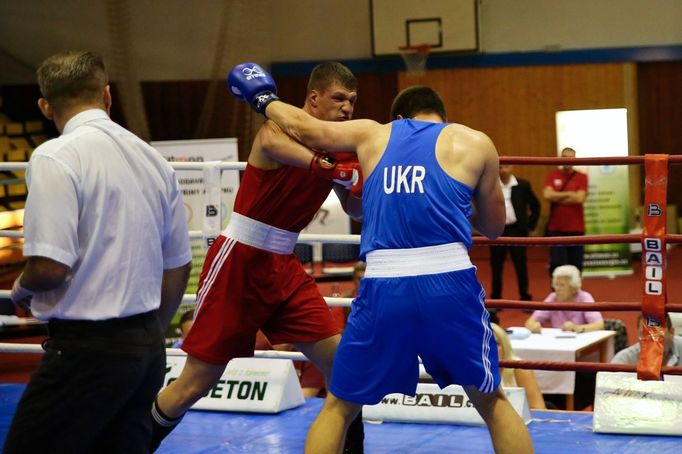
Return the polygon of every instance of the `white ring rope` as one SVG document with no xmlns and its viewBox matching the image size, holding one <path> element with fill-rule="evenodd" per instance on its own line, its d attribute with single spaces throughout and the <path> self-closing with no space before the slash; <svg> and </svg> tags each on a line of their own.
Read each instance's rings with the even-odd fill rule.
<svg viewBox="0 0 682 454">
<path fill-rule="evenodd" d="M 351 307 L 352 298 L 330 297 L 324 297 L 325 300 L 330 307 Z M 190 304 L 195 302 L 196 298 L 196 294 L 184 294 L 182 301 L 183 304 Z M 0 290 L 0 299 L 10 299 L 11 294 L 11 290 Z"/>
<path fill-rule="evenodd" d="M 244 170 L 246 167 L 246 162 L 229 162 L 225 161 L 217 162 L 170 162 L 170 165 L 176 170 L 186 170 L 203 171 L 206 169 L 218 167 L 221 170 Z M 327 243 L 360 244 L 360 235 L 339 234 L 337 235 L 312 234 L 301 234 L 299 237 L 299 242 L 304 243 Z M 28 162 L 2 162 L 0 165 L 0 170 L 24 170 L 28 167 Z M 0 237 L 19 238 L 23 238 L 23 231 L 11 230 L 0 230 Z M 191 239 L 202 239 L 204 236 L 204 232 L 200 230 L 192 230 L 188 232 Z"/>
<path fill-rule="evenodd" d="M 45 352 L 40 344 L 0 343 L 0 353 L 19 353 L 42 354 Z M 280 359 L 288 359 L 300 361 L 306 361 L 308 360 L 303 353 L 292 351 L 262 350 L 256 350 L 253 357 Z M 186 356 L 187 354 L 182 350 L 178 348 L 167 348 L 165 353 L 169 356 Z"/>
<path fill-rule="evenodd" d="M 168 163 L 176 170 L 194 170 L 201 171 L 210 165 L 210 162 L 179 162 L 175 161 Z M 246 167 L 246 162 L 236 161 L 238 162 L 219 161 L 219 168 L 222 170 L 244 170 Z M 28 162 L 0 162 L 0 171 L 7 170 L 25 170 L 28 166 Z"/>
</svg>

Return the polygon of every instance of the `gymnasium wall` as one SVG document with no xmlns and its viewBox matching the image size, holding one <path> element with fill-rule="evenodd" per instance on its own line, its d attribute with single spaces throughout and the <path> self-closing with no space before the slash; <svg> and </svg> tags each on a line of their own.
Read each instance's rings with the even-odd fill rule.
<svg viewBox="0 0 682 454">
<path fill-rule="evenodd" d="M 636 65 L 629 63 L 611 63 L 605 64 L 542 65 L 494 68 L 474 68 L 431 71 L 422 77 L 416 77 L 404 72 L 399 73 L 400 88 L 415 84 L 429 85 L 436 89 L 444 99 L 451 121 L 458 122 L 482 131 L 489 135 L 495 144 L 501 156 L 556 156 L 557 148 L 555 112 L 565 110 L 571 110 L 626 107 L 631 112 L 636 112 Z M 517 166 L 514 173 L 529 180 L 539 197 L 549 168 L 545 166 Z M 638 154 L 637 144 L 631 142 L 633 154 Z M 548 206 L 543 199 L 543 215 L 548 213 Z M 630 129 L 636 129 L 636 117 Z M 636 179 L 639 172 L 633 172 Z"/>
<path fill-rule="evenodd" d="M 113 69 L 112 79 L 116 85 L 129 69 L 140 87 L 151 140 L 238 136 L 242 160 L 248 154 L 248 144 L 261 121 L 243 105 L 233 102 L 220 79 L 210 80 L 239 61 L 282 62 L 296 69 L 296 63 L 335 59 L 348 62 L 360 79 L 356 117 L 387 121 L 390 101 L 408 82 L 399 60 L 371 59 L 370 0 L 280 0 L 268 2 L 205 0 L 90 1 L 72 0 L 61 2 L 34 0 L 27 2 L 0 2 L 0 88 L 7 110 L 20 105 L 24 118 L 38 115 L 34 99 L 18 100 L 11 92 L 34 93 L 34 69 L 46 55 L 69 48 L 89 48 L 115 61 L 122 45 L 113 38 L 124 33 L 128 45 L 127 66 Z M 682 154 L 682 137 L 677 130 L 682 121 L 682 60 L 677 52 L 667 59 L 664 47 L 658 61 L 567 64 L 542 62 L 543 57 L 556 60 L 570 49 L 597 49 L 633 46 L 673 46 L 682 44 L 682 3 L 678 0 L 575 0 L 568 2 L 537 0 L 479 0 L 480 58 L 503 52 L 539 51 L 534 64 L 459 68 L 431 70 L 424 81 L 438 89 L 445 99 L 452 119 L 483 130 L 493 138 L 501 155 L 549 156 L 555 154 L 554 117 L 555 110 L 627 106 L 631 113 L 631 154 L 654 152 Z M 300 106 L 303 100 L 307 70 L 276 74 L 282 98 Z M 546 167 L 529 167 L 516 169 L 540 193 Z M 671 178 L 670 202 L 682 204 L 682 177 Z M 633 180 L 633 201 L 639 196 L 638 171 Z M 120 84 L 118 100 L 126 96 L 126 86 Z M 371 62 L 358 71 L 352 64 Z"/>
<path fill-rule="evenodd" d="M 237 0 L 115 0 L 31 0 L 22 2 L 5 0 L 0 2 L 0 84 L 33 82 L 33 69 L 48 55 L 69 48 L 87 48 L 101 54 L 110 62 L 122 46 L 116 34 L 125 31 L 132 46 L 131 58 L 139 80 L 202 80 L 209 79 L 219 53 L 230 66 L 250 58 L 259 62 L 371 58 L 370 0 L 287 0 L 265 1 Z M 623 47 L 682 44 L 682 3 L 678 0 L 573 0 L 569 1 L 525 0 L 478 0 L 480 51 L 484 53 Z M 227 45 L 220 49 L 221 38 Z M 448 0 L 439 0 L 446 6 Z"/>
</svg>

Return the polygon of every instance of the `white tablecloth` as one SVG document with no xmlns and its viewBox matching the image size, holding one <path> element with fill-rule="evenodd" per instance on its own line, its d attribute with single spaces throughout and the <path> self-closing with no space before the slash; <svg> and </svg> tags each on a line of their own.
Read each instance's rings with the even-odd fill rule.
<svg viewBox="0 0 682 454">
<path fill-rule="evenodd" d="M 576 362 L 578 351 L 595 343 L 608 342 L 607 361 L 613 357 L 613 331 L 596 331 L 577 334 L 573 337 L 565 338 L 566 333 L 557 328 L 543 328 L 541 334 L 531 334 L 527 339 L 511 339 L 511 343 L 514 354 L 521 359 L 532 361 Z M 575 371 L 546 371 L 536 370 L 535 374 L 541 391 L 547 394 L 573 394 L 575 385 Z M 599 362 L 599 352 L 579 357 L 584 361 Z"/>
</svg>

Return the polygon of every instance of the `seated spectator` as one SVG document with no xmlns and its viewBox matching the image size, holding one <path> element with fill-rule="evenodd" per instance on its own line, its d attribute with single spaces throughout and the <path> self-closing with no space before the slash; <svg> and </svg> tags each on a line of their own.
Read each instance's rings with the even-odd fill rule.
<svg viewBox="0 0 682 454">
<path fill-rule="evenodd" d="M 552 327 L 579 333 L 592 331 L 603 330 L 604 326 L 603 318 L 600 312 L 596 311 L 535 310 L 525 323 L 526 328 L 535 333 L 541 333 L 542 323 L 550 323 Z M 580 271 L 574 265 L 565 265 L 554 268 L 552 283 L 554 290 L 544 301 L 549 302 L 562 302 L 593 303 L 594 299 L 591 294 L 581 289 L 581 280 Z"/>
<path fill-rule="evenodd" d="M 502 378 L 502 387 L 521 387 L 525 389 L 530 409 L 546 409 L 545 403 L 533 370 L 500 368 L 500 374 Z M 521 359 L 514 355 L 509 338 L 505 330 L 495 323 L 491 324 L 498 348 L 498 355 L 500 360 L 517 360 Z"/>
<path fill-rule="evenodd" d="M 662 366 L 682 366 L 682 337 L 675 335 L 675 330 L 669 315 L 665 315 L 668 329 L 665 335 L 663 357 Z M 620 351 L 612 358 L 611 363 L 622 364 L 630 364 L 634 365 L 638 364 L 640 355 L 640 344 L 636 343 Z M 641 314 L 638 320 L 638 329 L 641 325 L 642 319 Z"/>
<path fill-rule="evenodd" d="M 184 340 L 188 334 L 193 324 L 194 313 L 193 309 L 187 311 L 182 314 L 180 319 L 178 328 L 180 331 L 181 338 L 172 344 L 172 348 L 180 348 Z"/>
</svg>

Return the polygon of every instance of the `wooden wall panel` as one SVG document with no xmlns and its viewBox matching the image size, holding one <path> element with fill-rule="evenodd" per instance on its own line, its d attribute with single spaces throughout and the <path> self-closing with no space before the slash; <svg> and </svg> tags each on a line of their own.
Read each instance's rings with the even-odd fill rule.
<svg viewBox="0 0 682 454">
<path fill-rule="evenodd" d="M 662 153 L 674 155 L 682 155 L 682 61 L 668 62 L 642 63 L 638 67 L 639 123 L 641 150 L 645 153 Z M 668 203 L 678 205 L 678 214 L 682 205 L 682 165 L 671 166 L 670 172 L 668 198 Z"/>
<path fill-rule="evenodd" d="M 632 93 L 632 79 L 635 75 L 631 64 L 594 64 L 453 69 L 427 71 L 423 76 L 399 73 L 399 85 L 401 89 L 414 84 L 430 85 L 440 93 L 446 105 L 450 121 L 461 123 L 484 132 L 492 138 L 501 156 L 555 156 L 557 148 L 555 125 L 555 112 L 563 110 L 570 110 L 626 107 L 636 112 L 636 101 Z M 545 166 L 517 166 L 514 173 L 530 181 L 536 193 L 540 198 L 545 176 L 549 169 Z M 638 154 L 636 144 L 632 144 L 630 154 Z M 547 215 L 548 207 L 543 200 L 543 216 Z"/>
<path fill-rule="evenodd" d="M 143 96 L 152 140 L 178 140 L 212 138 L 237 137 L 240 160 L 246 159 L 253 136 L 262 121 L 260 117 L 252 113 L 248 105 L 234 99 L 223 82 L 212 91 L 213 96 L 207 105 L 207 97 L 210 92 L 209 81 L 159 81 L 142 83 Z M 206 124 L 200 126 L 201 112 L 207 108 L 212 111 L 206 118 Z"/>
</svg>

